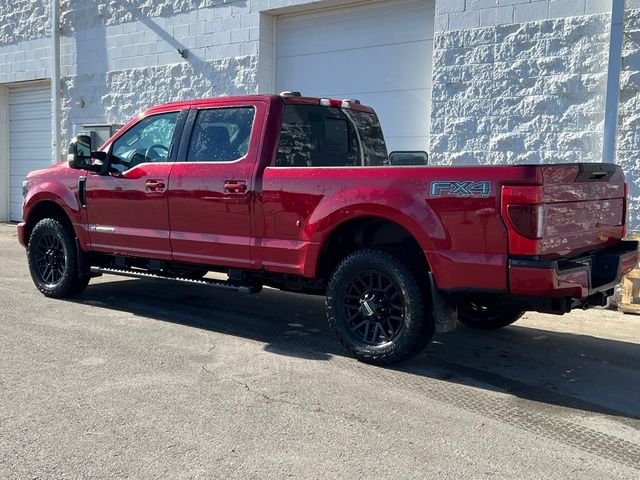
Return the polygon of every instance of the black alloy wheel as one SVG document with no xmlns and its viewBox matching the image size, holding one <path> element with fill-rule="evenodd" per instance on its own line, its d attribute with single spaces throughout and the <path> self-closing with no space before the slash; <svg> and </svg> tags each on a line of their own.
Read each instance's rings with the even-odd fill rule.
<svg viewBox="0 0 640 480">
<path fill-rule="evenodd" d="M 415 276 L 403 262 L 390 253 L 379 250 L 360 250 L 346 257 L 336 268 L 327 286 L 327 315 L 330 326 L 342 346 L 360 361 L 377 364 L 391 364 L 411 357 L 420 352 L 430 340 L 434 332 L 434 322 L 425 305 L 424 292 Z"/>
<path fill-rule="evenodd" d="M 381 345 L 395 339 L 404 327 L 405 306 L 401 288 L 396 282 L 383 272 L 374 270 L 359 272 L 348 282 L 346 292 L 343 298 L 344 314 L 351 333 L 357 340 L 370 345 Z"/>
<path fill-rule="evenodd" d="M 36 246 L 35 259 L 35 267 L 39 282 L 49 287 L 55 286 L 63 277 L 66 265 L 65 252 L 60 238 L 52 232 L 47 232 L 40 236 Z"/>
<path fill-rule="evenodd" d="M 58 219 L 46 218 L 38 222 L 33 229 L 28 241 L 27 254 L 31 276 L 36 287 L 45 295 L 49 297 L 59 298 L 72 296 L 79 293 L 85 289 L 89 281 L 89 276 L 79 276 L 78 261 L 78 254 L 75 240 L 73 235 Z"/>
</svg>

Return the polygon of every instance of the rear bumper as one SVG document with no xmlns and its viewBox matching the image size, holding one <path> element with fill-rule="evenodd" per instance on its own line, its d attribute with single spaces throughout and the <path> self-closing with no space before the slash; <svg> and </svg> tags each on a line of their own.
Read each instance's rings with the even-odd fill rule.
<svg viewBox="0 0 640 480">
<path fill-rule="evenodd" d="M 21 245 L 26 248 L 27 244 L 25 235 L 25 231 L 26 223 L 22 222 L 17 225 L 17 228 L 18 240 Z"/>
<path fill-rule="evenodd" d="M 635 267 L 638 261 L 638 241 L 622 241 L 616 246 L 591 255 L 569 260 L 548 261 L 513 259 L 509 260 L 509 287 L 511 295 L 527 297 L 561 297 L 578 300 L 586 299 L 609 291 L 620 282 L 623 276 Z"/>
</svg>

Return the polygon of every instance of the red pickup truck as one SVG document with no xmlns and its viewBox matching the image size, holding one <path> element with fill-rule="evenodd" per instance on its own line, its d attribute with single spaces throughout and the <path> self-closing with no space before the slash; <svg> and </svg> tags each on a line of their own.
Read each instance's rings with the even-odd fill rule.
<svg viewBox="0 0 640 480">
<path fill-rule="evenodd" d="M 326 296 L 328 322 L 342 345 L 360 360 L 383 364 L 405 359 L 419 352 L 437 331 L 449 331 L 459 322 L 485 330 L 513 324 L 526 310 L 563 314 L 574 308 L 604 305 L 617 283 L 637 262 L 637 243 L 625 241 L 626 187 L 620 167 L 607 164 L 575 164 L 461 167 L 394 166 L 389 157 L 380 125 L 374 111 L 355 100 L 320 99 L 291 95 L 261 95 L 180 102 L 153 107 L 131 121 L 95 152 L 88 137 L 77 137 L 71 147 L 69 161 L 29 174 L 24 183 L 24 222 L 18 225 L 19 241 L 26 247 L 30 271 L 37 288 L 49 297 L 66 297 L 83 291 L 91 277 L 105 273 L 137 277 L 156 277 L 252 293 L 265 286 Z M 209 271 L 227 274 L 227 281 L 212 279 Z"/>
</svg>

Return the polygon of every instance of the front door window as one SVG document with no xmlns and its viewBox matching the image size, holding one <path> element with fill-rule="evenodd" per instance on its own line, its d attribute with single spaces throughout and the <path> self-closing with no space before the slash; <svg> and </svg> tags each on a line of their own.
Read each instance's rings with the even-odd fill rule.
<svg viewBox="0 0 640 480">
<path fill-rule="evenodd" d="M 111 151 L 110 168 L 118 172 L 123 172 L 143 163 L 158 162 L 166 162 L 169 156 L 172 140 L 179 112 L 171 112 L 147 117 L 136 124 L 116 140 Z"/>
</svg>

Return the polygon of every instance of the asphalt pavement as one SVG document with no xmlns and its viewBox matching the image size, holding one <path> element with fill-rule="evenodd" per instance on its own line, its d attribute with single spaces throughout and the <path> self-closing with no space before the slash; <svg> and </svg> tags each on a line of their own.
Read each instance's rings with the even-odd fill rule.
<svg viewBox="0 0 640 480">
<path fill-rule="evenodd" d="M 640 479 L 640 317 L 606 310 L 579 312 L 560 317 L 530 313 L 512 326 L 490 333 L 463 328 L 439 336 L 419 357 L 392 368 L 369 367 L 345 355 L 329 331 L 325 320 L 323 298 L 285 293 L 270 289 L 251 296 L 197 286 L 105 276 L 93 280 L 85 292 L 72 300 L 48 300 L 37 291 L 29 277 L 24 251 L 18 244 L 14 225 L 0 225 L 0 479 L 122 478 L 278 479 L 282 478 L 359 479 L 413 478 L 420 479 Z"/>
</svg>

